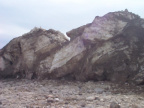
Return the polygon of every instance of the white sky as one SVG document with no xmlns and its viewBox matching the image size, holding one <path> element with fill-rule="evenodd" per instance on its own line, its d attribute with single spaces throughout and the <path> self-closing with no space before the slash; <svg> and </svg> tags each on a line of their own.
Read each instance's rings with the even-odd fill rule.
<svg viewBox="0 0 144 108">
<path fill-rule="evenodd" d="M 93 0 L 0 0 L 0 49 L 12 39 L 15 37 L 19 36 L 29 31 L 36 26 L 37 27 L 41 27 L 45 29 L 49 29 L 52 28 L 56 30 L 58 30 L 64 33 L 70 30 L 78 27 L 88 23 L 91 23 L 95 17 L 96 16 L 102 16 L 107 13 L 116 11 L 125 10 L 126 8 L 130 11 L 139 15 L 143 18 L 144 18 L 144 0 Z"/>
</svg>

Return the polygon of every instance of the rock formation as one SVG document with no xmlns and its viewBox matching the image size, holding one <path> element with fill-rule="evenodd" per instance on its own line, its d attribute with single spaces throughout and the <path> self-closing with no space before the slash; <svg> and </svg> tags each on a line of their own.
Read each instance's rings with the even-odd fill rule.
<svg viewBox="0 0 144 108">
<path fill-rule="evenodd" d="M 59 51 L 63 44 L 66 44 L 67 40 L 63 34 L 58 31 L 52 30 L 53 29 L 47 30 L 46 30 L 39 28 L 34 28 L 28 33 L 27 33 L 20 37 L 14 39 L 7 45 L 2 49 L 0 60 L 0 70 L 1 68 L 0 75 L 2 77 L 23 77 L 31 79 L 32 78 L 36 77 L 40 77 L 47 72 L 49 72 L 54 55 L 58 49 Z"/>
<path fill-rule="evenodd" d="M 84 81 L 91 80 L 99 81 L 100 80 L 105 80 L 117 82 L 126 82 L 131 81 L 136 82 L 140 84 L 144 83 L 143 77 L 144 73 L 144 21 L 139 16 L 127 11 L 121 11 L 109 13 L 101 17 L 96 17 L 93 22 L 78 28 L 72 30 L 66 33 L 71 39 L 70 43 L 67 38 L 61 33 L 57 31 L 53 30 L 45 30 L 40 28 L 36 28 L 32 30 L 28 33 L 20 37 L 14 39 L 8 44 L 4 47 L 0 53 L 0 76 L 4 78 L 10 77 L 19 78 L 27 78 L 31 79 L 33 78 L 44 79 L 44 78 L 53 79 L 64 78 Z"/>
</svg>

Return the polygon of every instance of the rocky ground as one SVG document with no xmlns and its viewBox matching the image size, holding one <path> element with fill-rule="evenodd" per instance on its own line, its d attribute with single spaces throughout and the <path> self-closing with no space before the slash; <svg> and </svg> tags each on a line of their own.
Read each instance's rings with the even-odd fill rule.
<svg viewBox="0 0 144 108">
<path fill-rule="evenodd" d="M 115 102 L 115 103 L 119 104 L 121 108 L 144 108 L 144 86 L 140 86 L 130 85 L 126 83 L 124 84 L 116 84 L 108 82 L 91 82 L 93 81 L 86 82 L 82 82 L 59 80 L 60 81 L 52 80 L 45 80 L 41 81 L 35 80 L 24 80 L 26 79 L 18 80 L 12 80 L 8 79 L 10 80 L 0 80 L 0 108 L 110 108 L 110 105 L 111 104 Z M 118 107 L 111 107 L 112 108 L 120 108 Z"/>
</svg>

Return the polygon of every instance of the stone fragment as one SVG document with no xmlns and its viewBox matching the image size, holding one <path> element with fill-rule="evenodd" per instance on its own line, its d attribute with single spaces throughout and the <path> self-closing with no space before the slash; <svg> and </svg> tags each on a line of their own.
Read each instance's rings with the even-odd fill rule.
<svg viewBox="0 0 144 108">
<path fill-rule="evenodd" d="M 121 108 L 120 105 L 115 102 L 113 102 L 110 104 L 110 108 Z"/>
<path fill-rule="evenodd" d="M 95 100 L 95 96 L 90 96 L 86 98 L 87 101 L 91 101 Z"/>
</svg>

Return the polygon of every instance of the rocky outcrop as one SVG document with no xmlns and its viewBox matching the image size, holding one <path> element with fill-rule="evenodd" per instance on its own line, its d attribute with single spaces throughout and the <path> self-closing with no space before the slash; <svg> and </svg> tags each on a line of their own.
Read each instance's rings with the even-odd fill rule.
<svg viewBox="0 0 144 108">
<path fill-rule="evenodd" d="M 109 13 L 102 17 L 96 17 L 92 23 L 88 26 L 86 25 L 84 29 L 82 31 L 81 35 L 75 37 L 81 37 L 81 40 L 83 40 L 84 45 L 86 48 L 84 56 L 82 60 L 81 65 L 77 70 L 75 77 L 76 79 L 87 80 L 107 80 L 116 82 L 124 82 L 133 80 L 134 75 L 137 75 L 143 71 L 141 67 L 142 65 L 142 68 L 144 63 L 143 58 L 143 56 L 142 56 L 144 52 L 143 47 L 144 34 L 143 30 L 143 19 L 142 19 L 138 16 L 132 13 L 125 11 L 121 11 L 119 12 Z M 69 34 L 73 34 L 78 33 L 76 29 L 66 33 L 71 37 Z M 141 76 L 141 82 L 143 77 L 144 76 Z M 78 30 L 79 32 L 79 27 Z"/>
<path fill-rule="evenodd" d="M 32 30 L 28 33 L 18 38 L 12 40 L 8 45 L 4 47 L 0 53 L 0 77 L 15 77 L 29 78 L 29 79 L 33 78 L 44 79 L 44 78 L 53 79 L 62 78 L 80 80 L 85 81 L 89 80 L 93 80 L 97 81 L 101 80 L 105 80 L 117 82 L 121 82 L 134 81 L 138 83 L 144 83 L 143 77 L 144 57 L 143 43 L 144 39 L 144 20 L 139 17 L 139 16 L 125 10 L 126 11 L 122 11 L 110 13 L 107 14 L 102 17 L 96 17 L 92 23 L 83 26 L 72 30 L 67 32 L 68 38 L 58 31 L 52 30 L 45 30 L 40 28 L 36 28 Z M 69 43 L 69 36 L 72 39 Z"/>
<path fill-rule="evenodd" d="M 46 30 L 39 28 L 34 28 L 28 33 L 27 33 L 20 37 L 13 39 L 8 45 L 3 48 L 1 53 L 0 60 L 0 76 L 3 77 L 25 77 L 30 79 L 34 77 L 42 77 L 42 74 L 43 76 L 45 72 L 49 72 L 50 68 L 52 64 L 53 57 L 57 50 L 61 50 L 59 49 L 64 45 L 62 44 L 66 44 L 67 40 L 63 34 L 58 31 L 52 30 L 53 29 L 47 30 Z"/>
</svg>

